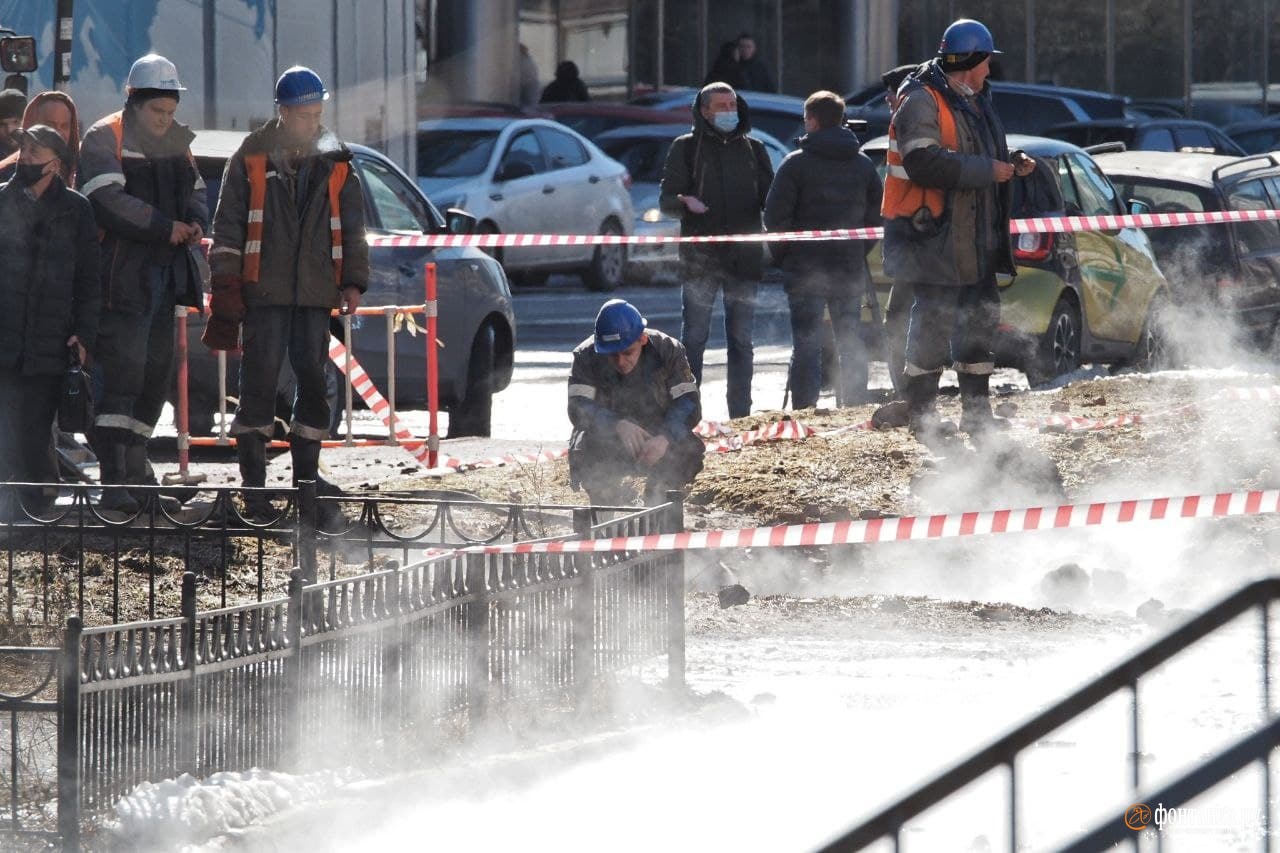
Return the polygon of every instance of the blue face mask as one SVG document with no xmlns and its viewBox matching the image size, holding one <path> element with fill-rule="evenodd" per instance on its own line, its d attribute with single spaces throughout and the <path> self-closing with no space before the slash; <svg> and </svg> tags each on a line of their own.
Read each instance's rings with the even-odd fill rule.
<svg viewBox="0 0 1280 853">
<path fill-rule="evenodd" d="M 719 132 L 727 134 L 732 132 L 737 129 L 739 123 L 739 119 L 736 112 L 718 112 L 713 115 L 713 125 Z"/>
</svg>

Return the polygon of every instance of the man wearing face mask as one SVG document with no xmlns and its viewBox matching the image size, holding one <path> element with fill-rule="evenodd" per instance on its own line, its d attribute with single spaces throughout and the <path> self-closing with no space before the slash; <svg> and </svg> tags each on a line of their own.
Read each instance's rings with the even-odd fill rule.
<svg viewBox="0 0 1280 853">
<path fill-rule="evenodd" d="M 98 331 L 100 296 L 97 230 L 90 202 L 66 186 L 63 176 L 70 170 L 71 154 L 61 135 L 48 126 L 37 125 L 19 133 L 22 147 L 12 180 L 0 187 L 0 318 L 0 481 L 57 483 L 57 471 L 47 447 L 50 429 L 59 404 L 68 363 L 68 350 L 73 347 L 82 364 L 94 348 Z M 38 513 L 51 503 L 56 494 L 33 490 L 21 498 L 28 512 Z M 3 508 L 8 517 L 14 517 L 17 508 L 11 504 Z"/>
<path fill-rule="evenodd" d="M 685 487 L 703 469 L 704 443 L 692 431 L 701 418 L 700 396 L 682 345 L 664 333 L 646 328 L 647 323 L 636 308 L 626 301 L 612 298 L 601 307 L 595 322 L 594 334 L 574 350 L 568 389 L 568 413 L 573 426 L 569 455 L 571 485 L 584 487 L 594 505 L 621 505 L 630 501 L 623 489 L 623 478 L 634 475 L 645 480 L 644 497 L 647 506 L 663 503 L 667 490 Z"/>
<path fill-rule="evenodd" d="M 193 275 L 187 245 L 198 245 L 209 223 L 205 187 L 189 148 L 195 134 L 173 119 L 183 90 L 174 64 L 162 56 L 151 54 L 136 60 L 129 73 L 125 109 L 99 120 L 86 134 L 80 150 L 80 190 L 91 200 L 102 235 L 101 250 L 103 313 L 99 336 L 98 359 L 102 386 L 91 443 L 99 462 L 101 483 L 155 485 L 147 460 L 147 445 L 171 386 L 174 357 L 174 306 L 200 306 L 202 283 Z M 104 490 L 103 508 L 129 513 L 136 512 L 146 491 Z M 167 499 L 165 509 L 178 508 Z"/>
<path fill-rule="evenodd" d="M 330 414 L 325 381 L 331 309 L 354 312 L 368 286 L 369 271 L 362 188 L 348 148 L 320 123 L 329 93 L 313 70 L 296 65 L 280 75 L 275 88 L 278 116 L 248 136 L 226 165 L 214 221 L 211 314 L 203 340 L 213 350 L 228 350 L 242 343 L 239 402 L 230 432 L 235 436 L 243 486 L 262 487 L 265 483 L 265 449 L 274 429 L 277 378 L 287 357 L 298 382 L 288 434 L 295 481 L 314 480 L 322 496 L 338 496 L 341 491 L 318 476 L 321 441 L 329 434 Z M 260 493 L 246 493 L 245 504 L 250 516 L 272 516 L 272 509 Z M 321 501 L 321 523 L 329 530 L 341 523 L 336 505 Z"/>
<path fill-rule="evenodd" d="M 749 107 L 729 85 L 717 82 L 705 86 L 694 99 L 692 131 L 674 140 L 666 160 L 661 185 L 660 208 L 670 216 L 681 218 L 683 236 L 761 233 L 762 213 L 773 178 L 772 166 L 762 143 L 750 137 Z M 727 404 L 731 419 L 750 414 L 753 367 L 753 323 L 757 289 L 763 272 L 763 245 L 758 242 L 735 243 L 681 244 L 680 251 L 683 269 L 681 337 L 695 377 L 701 383 L 704 356 L 716 294 L 723 290 L 728 369 Z"/>
</svg>

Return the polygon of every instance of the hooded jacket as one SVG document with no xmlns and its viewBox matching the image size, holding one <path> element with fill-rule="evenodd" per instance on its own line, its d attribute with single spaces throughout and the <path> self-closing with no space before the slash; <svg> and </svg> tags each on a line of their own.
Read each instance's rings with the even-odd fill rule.
<svg viewBox="0 0 1280 853">
<path fill-rule="evenodd" d="M 251 154 L 267 155 L 266 195 L 263 210 L 263 231 L 258 282 L 245 282 L 245 304 L 312 307 L 331 309 L 339 306 L 341 287 L 354 286 L 364 293 L 369 281 L 369 253 L 365 229 L 363 193 L 356 168 L 350 169 L 339 194 L 342 241 L 342 282 L 336 282 L 327 183 L 336 163 L 352 161 L 351 150 L 324 128 L 314 150 L 298 159 L 286 153 L 279 120 L 275 118 L 245 138 L 238 151 L 227 161 L 214 220 L 210 264 L 213 275 L 241 275 L 247 228 L 249 189 L 244 156 Z"/>
<path fill-rule="evenodd" d="M 916 185 L 946 190 L 942 217 L 914 222 L 910 215 L 890 216 L 886 210 L 884 247 L 885 271 L 896 280 L 914 283 L 963 286 L 978 283 L 997 273 L 1015 274 L 1008 228 L 1010 213 L 1010 181 L 997 185 L 992 175 L 992 160 L 1009 161 L 1004 129 L 991 104 L 989 86 L 971 96 L 964 96 L 953 87 L 936 59 L 921 66 L 899 89 L 905 98 L 891 120 L 908 179 Z M 942 148 L 937 104 L 926 86 L 941 95 L 955 118 L 958 151 Z"/>
<path fill-rule="evenodd" d="M 773 179 L 772 166 L 763 144 L 747 135 L 751 129 L 748 105 L 739 95 L 737 99 L 739 125 L 729 134 L 722 134 L 707 122 L 701 112 L 701 95 L 700 91 L 692 104 L 693 130 L 673 140 L 664 166 L 659 203 L 661 211 L 682 221 L 681 233 L 686 236 L 755 233 L 763 231 L 761 213 Z M 681 245 L 681 258 L 690 263 L 747 279 L 759 279 L 763 272 L 763 246 L 759 243 Z M 678 195 L 694 195 L 708 206 L 706 214 L 694 214 L 687 209 Z"/>
<path fill-rule="evenodd" d="M 0 369 L 19 371 L 25 375 L 56 375 L 68 369 L 67 341 L 73 333 L 91 354 L 95 347 L 99 319 L 100 295 L 97 229 L 90 203 L 55 177 L 38 200 L 12 181 L 0 187 L 0 305 Z"/>
<path fill-rule="evenodd" d="M 187 246 L 169 244 L 174 221 L 194 222 L 207 232 L 209 219 L 205 184 L 191 158 L 189 147 L 195 136 L 187 126 L 174 122 L 162 137 L 154 140 L 137 127 L 132 108 L 124 108 L 122 136 L 119 148 L 108 117 L 96 122 L 85 135 L 80 151 L 79 188 L 91 201 L 102 236 L 101 270 L 104 309 L 130 314 L 144 314 L 150 310 L 149 270 L 167 266 L 174 276 L 176 300 L 178 305 L 201 306 L 201 283 L 192 273 Z"/>
<path fill-rule="evenodd" d="M 858 138 L 845 127 L 822 128 L 801 138 L 799 150 L 788 155 L 778 169 L 766 201 L 765 222 L 768 231 L 817 230 L 872 227 L 880 224 L 882 186 L 873 162 L 861 152 Z M 875 241 L 837 240 L 770 244 L 774 259 L 788 274 L 788 291 L 833 296 L 862 292 L 868 279 L 866 257 Z"/>
<path fill-rule="evenodd" d="M 70 133 L 67 141 L 70 159 L 67 181 L 68 186 L 76 187 L 76 176 L 81 140 L 77 109 L 71 97 L 62 91 L 46 91 L 35 95 L 27 105 L 22 118 L 22 128 L 27 129 L 37 123 L 35 116 L 43 104 L 56 101 L 65 105 L 70 112 Z M 0 182 L 9 181 L 12 177 L 20 154 L 19 150 L 0 160 Z"/>
</svg>

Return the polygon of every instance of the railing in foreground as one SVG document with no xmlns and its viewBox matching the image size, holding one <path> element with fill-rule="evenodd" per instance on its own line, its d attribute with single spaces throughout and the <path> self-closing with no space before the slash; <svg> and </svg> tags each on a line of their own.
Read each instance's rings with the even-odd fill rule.
<svg viewBox="0 0 1280 853">
<path fill-rule="evenodd" d="M 683 561 L 679 554 L 620 553 L 604 554 L 497 555 L 453 553 L 356 577 L 310 584 L 296 569 L 287 597 L 198 613 L 195 575 L 184 575 L 180 617 L 86 628 L 78 617 L 69 618 L 59 661 L 57 832 L 64 850 L 78 850 L 81 819 L 102 814 L 139 782 L 258 766 L 285 769 L 381 765 L 473 729 L 498 712 L 519 708 L 589 707 L 598 679 L 666 653 L 670 682 L 684 683 Z M 575 514 L 580 535 L 642 535 L 683 529 L 682 504 L 677 501 L 593 526 L 589 509 Z"/>
</svg>

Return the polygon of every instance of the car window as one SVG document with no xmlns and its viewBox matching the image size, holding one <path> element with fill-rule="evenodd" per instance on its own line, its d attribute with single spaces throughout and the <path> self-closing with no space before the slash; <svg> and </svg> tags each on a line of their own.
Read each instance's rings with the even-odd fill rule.
<svg viewBox="0 0 1280 853">
<path fill-rule="evenodd" d="M 1166 128 L 1151 128 L 1142 136 L 1141 150 L 1172 152 L 1176 150 L 1172 132 Z"/>
<path fill-rule="evenodd" d="M 383 230 L 396 231 L 430 232 L 437 229 L 438 224 L 411 186 L 406 181 L 384 164 L 372 158 L 356 157 L 363 183 L 373 206 L 377 221 Z"/>
<path fill-rule="evenodd" d="M 666 158 L 672 139 L 638 138 L 605 140 L 601 145 L 606 154 L 623 165 L 631 176 L 634 182 L 643 183 L 660 183 Z"/>
<path fill-rule="evenodd" d="M 1175 284 L 1225 269 L 1231 264 L 1230 248 L 1221 237 L 1221 226 L 1183 226 L 1145 229 L 1163 271 Z M 1182 185 L 1159 183 L 1127 176 L 1115 176 L 1113 182 L 1122 199 L 1142 202 L 1154 213 L 1201 212 L 1218 208 L 1209 190 Z"/>
<path fill-rule="evenodd" d="M 1259 153 L 1273 150 L 1280 146 L 1280 127 L 1275 127 L 1235 133 L 1232 138 L 1247 154 Z"/>
<path fill-rule="evenodd" d="M 531 129 L 518 133 L 508 147 L 504 154 L 500 168 L 504 168 L 514 162 L 524 162 L 533 168 L 534 175 L 547 171 L 542 149 L 535 134 Z"/>
<path fill-rule="evenodd" d="M 1243 255 L 1265 252 L 1270 253 L 1280 249 L 1280 223 L 1274 220 L 1235 223 L 1233 227 L 1239 252 Z M 1263 181 L 1258 179 L 1239 182 L 1230 188 L 1227 195 L 1229 209 L 1238 211 L 1271 209 L 1272 204 Z"/>
<path fill-rule="evenodd" d="M 546 154 L 551 170 L 576 167 L 586 164 L 589 160 L 589 154 L 580 142 L 572 136 L 561 131 L 547 128 L 538 128 L 538 135 Z"/>
<path fill-rule="evenodd" d="M 474 131 L 434 130 L 418 133 L 417 175 L 421 178 L 438 178 L 469 177 L 480 175 L 488 165 L 498 137 L 497 131 Z"/>
<path fill-rule="evenodd" d="M 1082 210 L 1083 206 L 1065 157 L 1055 158 L 1059 186 L 1063 196 L 1064 202 L 1068 209 L 1075 208 L 1071 212 Z"/>
<path fill-rule="evenodd" d="M 1194 127 L 1184 127 L 1176 129 L 1177 150 L 1196 149 L 1206 149 L 1210 151 L 1215 150 L 1215 143 L 1210 135 L 1204 128 Z"/>
<path fill-rule="evenodd" d="M 1021 133 L 1036 134 L 1051 126 L 1074 121 L 1078 118 L 1065 103 L 1057 98 L 994 90 L 992 94 L 994 107 L 1008 133 Z"/>
<path fill-rule="evenodd" d="M 1093 161 L 1086 156 L 1073 153 L 1070 157 L 1071 172 L 1075 182 L 1081 208 L 1085 215 L 1107 215 L 1119 213 L 1115 190 Z"/>
</svg>

